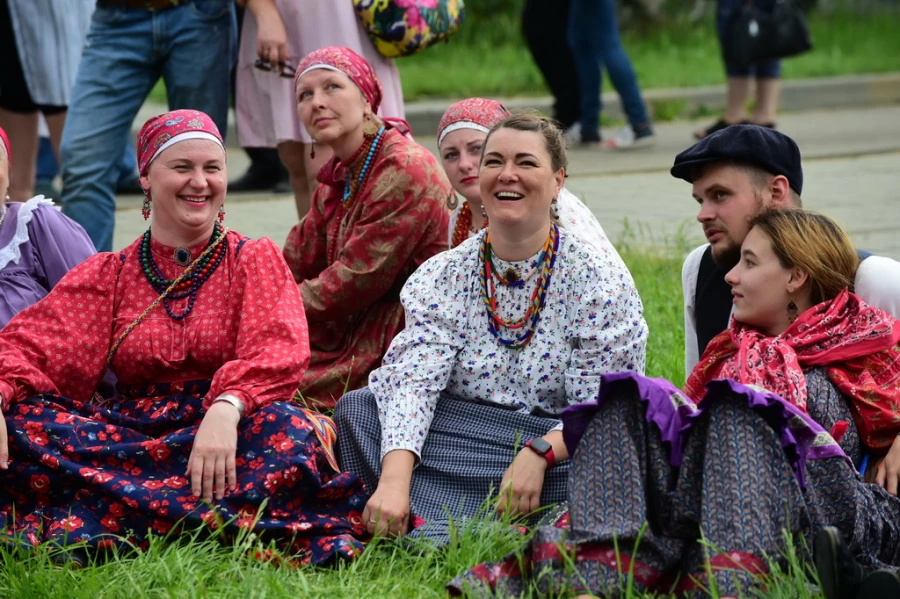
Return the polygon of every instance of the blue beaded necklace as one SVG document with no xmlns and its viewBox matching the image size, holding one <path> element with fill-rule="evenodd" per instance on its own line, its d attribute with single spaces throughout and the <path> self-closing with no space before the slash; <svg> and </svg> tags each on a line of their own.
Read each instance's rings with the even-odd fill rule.
<svg viewBox="0 0 900 599">
<path fill-rule="evenodd" d="M 386 128 L 383 124 L 379 129 L 369 148 L 368 152 L 356 181 L 356 185 L 351 190 L 351 171 L 348 167 L 345 177 L 345 186 L 343 196 L 343 203 L 348 202 L 362 186 L 368 174 L 371 163 L 381 141 Z"/>
</svg>

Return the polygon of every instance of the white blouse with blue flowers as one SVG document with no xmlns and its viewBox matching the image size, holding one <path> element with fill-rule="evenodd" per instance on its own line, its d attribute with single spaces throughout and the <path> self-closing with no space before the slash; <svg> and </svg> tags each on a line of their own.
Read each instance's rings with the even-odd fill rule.
<svg viewBox="0 0 900 599">
<path fill-rule="evenodd" d="M 491 335 L 481 292 L 481 263 L 479 253 L 484 231 L 452 250 L 434 256 L 419 267 L 404 286 L 400 297 L 406 313 L 406 327 L 393 341 L 381 367 L 371 373 L 368 383 L 378 402 L 382 433 L 382 455 L 399 448 L 420 454 L 440 393 L 445 392 L 459 399 L 517 407 L 519 411 L 559 414 L 566 406 L 596 398 L 601 374 L 622 371 L 644 372 L 648 332 L 641 301 L 629 271 L 615 251 L 598 249 L 560 228 L 559 251 L 535 335 L 523 349 L 508 349 Z M 494 284 L 499 315 L 505 319 L 522 318 L 539 277 L 535 273 L 522 288 Z M 525 276 L 535 267 L 539 254 L 523 262 L 505 262 L 494 257 L 495 269 L 503 274 L 510 266 Z M 509 330 L 500 329 L 505 338 L 514 337 Z"/>
</svg>

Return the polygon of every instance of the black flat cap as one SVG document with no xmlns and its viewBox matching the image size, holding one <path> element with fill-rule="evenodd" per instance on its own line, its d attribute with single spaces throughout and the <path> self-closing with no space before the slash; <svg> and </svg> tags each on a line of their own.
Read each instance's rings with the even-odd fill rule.
<svg viewBox="0 0 900 599">
<path fill-rule="evenodd" d="M 672 176 L 692 183 L 694 167 L 706 163 L 724 161 L 737 161 L 752 164 L 776 175 L 782 175 L 787 178 L 790 186 L 798 194 L 802 192 L 803 178 L 800 150 L 792 138 L 775 130 L 763 126 L 738 124 L 730 126 L 706 137 L 691 147 L 677 155 L 670 172 Z"/>
</svg>

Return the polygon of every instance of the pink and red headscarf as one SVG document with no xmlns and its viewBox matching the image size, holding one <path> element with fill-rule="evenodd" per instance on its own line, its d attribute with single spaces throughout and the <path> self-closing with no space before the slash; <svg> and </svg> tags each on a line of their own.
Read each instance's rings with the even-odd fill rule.
<svg viewBox="0 0 900 599">
<path fill-rule="evenodd" d="M 142 176 L 147 174 L 148 169 L 153 160 L 163 151 L 175 143 L 192 139 L 203 139 L 215 142 L 225 151 L 223 138 L 213 120 L 205 113 L 195 110 L 179 109 L 149 119 L 143 126 L 138 134 L 137 155 L 139 172 Z"/>
<path fill-rule="evenodd" d="M 475 97 L 460 101 L 450 106 L 444 114 L 439 124 L 437 135 L 439 146 L 448 133 L 460 129 L 474 129 L 486 133 L 495 125 L 511 113 L 498 101 Z"/>
<path fill-rule="evenodd" d="M 331 70 L 343 73 L 359 88 L 371 107 L 373 112 L 377 113 L 383 98 L 383 89 L 374 71 L 368 61 L 349 48 L 338 46 L 330 46 L 315 50 L 309 54 L 301 61 L 296 70 L 295 83 L 295 89 L 303 75 L 311 71 L 317 69 Z M 407 135 L 411 130 L 409 124 L 402 119 L 389 117 L 381 119 L 402 133 Z"/>
<path fill-rule="evenodd" d="M 11 162 L 11 149 L 9 143 L 8 137 L 5 131 L 0 127 L 0 145 L 2 145 L 4 150 L 5 150 L 8 162 Z"/>
</svg>

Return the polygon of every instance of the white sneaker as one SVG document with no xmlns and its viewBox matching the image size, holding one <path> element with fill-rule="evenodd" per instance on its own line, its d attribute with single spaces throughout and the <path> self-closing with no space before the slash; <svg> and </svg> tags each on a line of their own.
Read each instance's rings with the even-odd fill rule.
<svg viewBox="0 0 900 599">
<path fill-rule="evenodd" d="M 580 141 L 581 135 L 581 127 L 580 122 L 576 122 L 565 130 L 564 135 L 568 145 L 572 145 L 576 144 Z"/>
<path fill-rule="evenodd" d="M 637 137 L 632 127 L 628 125 L 619 130 L 613 138 L 603 143 L 604 148 L 619 150 L 636 149 L 648 147 L 655 145 L 656 141 L 655 135 L 651 129 L 644 135 Z"/>
</svg>

